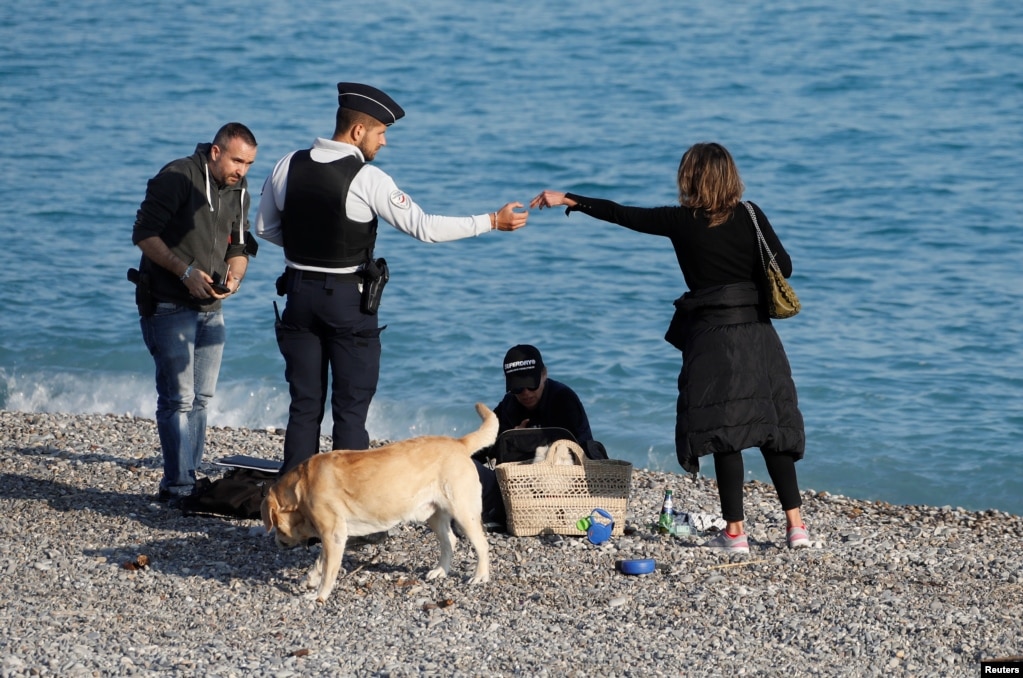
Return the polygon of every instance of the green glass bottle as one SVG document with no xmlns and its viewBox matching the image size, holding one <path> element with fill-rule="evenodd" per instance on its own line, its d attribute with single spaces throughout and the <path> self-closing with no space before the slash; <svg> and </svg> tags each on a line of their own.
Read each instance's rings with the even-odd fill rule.
<svg viewBox="0 0 1023 678">
<path fill-rule="evenodd" d="M 658 521 L 658 531 L 662 534 L 673 534 L 674 513 L 673 508 L 673 491 L 670 489 L 666 489 Z"/>
</svg>

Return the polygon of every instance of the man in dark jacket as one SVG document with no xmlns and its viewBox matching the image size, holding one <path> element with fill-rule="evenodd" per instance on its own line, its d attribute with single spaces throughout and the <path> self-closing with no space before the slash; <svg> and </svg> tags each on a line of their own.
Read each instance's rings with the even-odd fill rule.
<svg viewBox="0 0 1023 678">
<path fill-rule="evenodd" d="M 161 444 L 164 470 L 159 489 L 159 500 L 175 503 L 192 492 L 204 450 L 206 426 L 206 405 L 215 392 L 225 340 L 221 301 L 237 291 L 247 269 L 248 257 L 256 254 L 256 241 L 248 236 L 250 200 L 245 177 L 257 154 L 257 143 L 250 129 L 239 123 L 227 123 L 217 133 L 212 143 L 198 145 L 193 155 L 170 162 L 149 182 L 133 228 L 132 241 L 143 251 L 138 271 L 128 272 L 135 282 L 143 339 L 155 362 L 157 394 L 156 418 Z"/>
</svg>

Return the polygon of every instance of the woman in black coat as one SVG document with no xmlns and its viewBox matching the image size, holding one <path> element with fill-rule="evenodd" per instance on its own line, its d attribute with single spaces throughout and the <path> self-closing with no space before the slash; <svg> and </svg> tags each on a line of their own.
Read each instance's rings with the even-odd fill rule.
<svg viewBox="0 0 1023 678">
<path fill-rule="evenodd" d="M 761 450 L 787 520 L 786 542 L 793 548 L 810 545 L 800 511 L 801 501 L 794 463 L 804 455 L 805 433 L 788 359 L 768 315 L 765 292 L 766 281 L 753 222 L 741 199 L 744 187 L 732 156 L 718 143 L 697 143 L 685 152 L 678 171 L 679 206 L 648 208 L 623 206 L 608 200 L 546 190 L 530 201 L 533 208 L 567 206 L 566 214 L 576 211 L 640 232 L 670 238 L 689 291 L 676 301 L 676 313 L 666 338 L 683 352 L 676 420 L 676 453 L 685 471 L 698 472 L 700 457 L 713 453 L 725 530 L 704 545 L 747 553 L 742 494 L 744 471 L 741 450 L 755 446 Z M 791 276 L 792 262 L 760 207 L 749 203 L 756 213 L 760 228 L 785 277 Z"/>
</svg>

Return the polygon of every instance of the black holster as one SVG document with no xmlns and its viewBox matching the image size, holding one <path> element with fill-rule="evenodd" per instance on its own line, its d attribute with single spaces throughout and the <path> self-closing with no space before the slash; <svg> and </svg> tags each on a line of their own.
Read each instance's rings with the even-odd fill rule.
<svg viewBox="0 0 1023 678">
<path fill-rule="evenodd" d="M 140 317 L 150 317 L 155 313 L 156 303 L 152 295 L 150 277 L 149 273 L 143 273 L 133 268 L 128 270 L 127 275 L 127 279 L 136 285 L 135 295 L 135 299 Z"/>
<path fill-rule="evenodd" d="M 389 279 L 389 271 L 385 258 L 367 261 L 362 271 L 363 279 L 363 284 L 360 307 L 363 313 L 376 316 L 380 303 L 383 290 Z"/>
</svg>

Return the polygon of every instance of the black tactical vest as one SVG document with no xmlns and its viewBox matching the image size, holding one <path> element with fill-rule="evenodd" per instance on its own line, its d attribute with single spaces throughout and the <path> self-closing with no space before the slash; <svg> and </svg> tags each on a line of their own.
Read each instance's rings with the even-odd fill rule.
<svg viewBox="0 0 1023 678">
<path fill-rule="evenodd" d="M 295 152 L 290 161 L 282 222 L 282 229 L 285 255 L 289 261 L 299 264 L 327 268 L 344 268 L 364 263 L 371 258 L 375 244 L 378 221 L 375 215 L 370 222 L 357 222 L 349 219 L 346 212 L 346 202 L 352 180 L 364 164 L 357 156 L 348 156 L 330 163 L 322 163 L 311 160 L 309 149 Z"/>
</svg>

